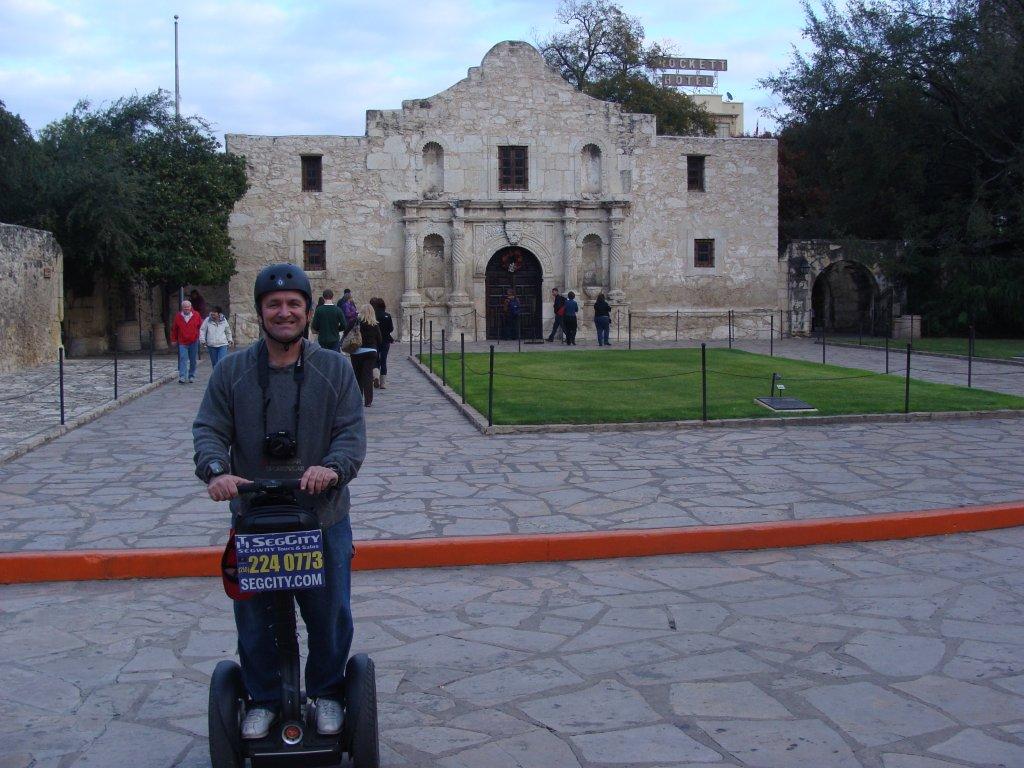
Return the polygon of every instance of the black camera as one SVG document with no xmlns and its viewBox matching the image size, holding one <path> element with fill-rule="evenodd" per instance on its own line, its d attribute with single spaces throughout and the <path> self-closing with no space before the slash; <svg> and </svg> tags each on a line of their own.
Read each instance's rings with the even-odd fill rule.
<svg viewBox="0 0 1024 768">
<path fill-rule="evenodd" d="M 287 460 L 295 457 L 297 453 L 297 441 L 289 431 L 280 431 L 265 434 L 263 449 L 265 455 L 270 458 L 280 460 Z"/>
</svg>

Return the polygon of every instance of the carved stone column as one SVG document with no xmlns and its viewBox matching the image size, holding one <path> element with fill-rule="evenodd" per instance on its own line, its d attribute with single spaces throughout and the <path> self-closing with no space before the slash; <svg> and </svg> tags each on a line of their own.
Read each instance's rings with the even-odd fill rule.
<svg viewBox="0 0 1024 768">
<path fill-rule="evenodd" d="M 461 209 L 456 209 L 452 221 L 451 258 L 451 285 L 452 291 L 450 299 L 450 303 L 465 303 L 468 299 L 465 287 L 466 279 L 465 232 L 465 223 Z"/>
<path fill-rule="evenodd" d="M 609 254 L 609 269 L 608 273 L 609 289 L 609 298 L 614 303 L 622 303 L 624 299 L 622 276 L 624 230 L 624 213 L 621 208 L 613 208 L 610 213 L 609 227 L 610 231 Z"/>
<path fill-rule="evenodd" d="M 563 271 L 564 279 L 563 294 L 567 294 L 570 290 L 575 291 L 579 294 L 578 273 L 579 255 L 577 241 L 577 221 L 575 209 L 567 207 L 564 212 L 563 227 Z"/>
<path fill-rule="evenodd" d="M 457 207 L 453 209 L 451 247 L 451 278 L 450 282 L 451 290 L 448 301 L 448 332 L 454 344 L 459 333 L 469 328 L 472 324 L 472 308 L 466 289 L 467 258 L 465 241 L 466 237 L 466 226 L 463 208 Z"/>
<path fill-rule="evenodd" d="M 402 219 L 405 227 L 404 250 L 404 291 L 400 301 L 401 311 L 401 327 L 397 330 L 401 339 L 405 339 L 408 332 L 410 317 L 412 321 L 414 334 L 418 333 L 418 324 L 421 316 L 423 303 L 419 288 L 419 219 L 415 216 L 407 216 Z"/>
</svg>

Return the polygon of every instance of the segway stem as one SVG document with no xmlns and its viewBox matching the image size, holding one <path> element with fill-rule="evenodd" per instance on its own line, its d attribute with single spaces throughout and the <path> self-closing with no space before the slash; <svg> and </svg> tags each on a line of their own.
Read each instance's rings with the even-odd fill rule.
<svg viewBox="0 0 1024 768">
<path fill-rule="evenodd" d="M 283 720 L 301 721 L 302 707 L 300 664 L 300 657 L 295 610 L 294 593 L 289 591 L 274 593 L 274 622 L 281 677 L 281 712 Z"/>
</svg>

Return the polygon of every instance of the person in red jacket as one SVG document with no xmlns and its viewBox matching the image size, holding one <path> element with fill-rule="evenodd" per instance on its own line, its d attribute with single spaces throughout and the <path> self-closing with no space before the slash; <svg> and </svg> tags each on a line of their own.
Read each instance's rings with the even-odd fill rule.
<svg viewBox="0 0 1024 768">
<path fill-rule="evenodd" d="M 202 320 L 197 312 L 193 310 L 192 303 L 187 300 L 182 302 L 180 312 L 176 314 L 172 324 L 171 333 L 171 342 L 178 345 L 178 360 L 179 384 L 194 383 L 197 365 L 200 331 Z"/>
</svg>

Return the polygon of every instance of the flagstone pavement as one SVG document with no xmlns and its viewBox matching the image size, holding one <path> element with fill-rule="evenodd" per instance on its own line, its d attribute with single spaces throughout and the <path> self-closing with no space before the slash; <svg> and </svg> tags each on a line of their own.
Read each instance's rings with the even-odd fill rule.
<svg viewBox="0 0 1024 768">
<path fill-rule="evenodd" d="M 383 766 L 394 768 L 594 768 L 598 766 L 794 768 L 940 768 L 1024 765 L 1024 529 L 894 542 L 771 551 L 535 565 L 355 573 L 356 651 L 369 651 L 377 662 Z M 196 768 L 209 765 L 205 738 L 208 675 L 217 661 L 233 656 L 234 636 L 229 602 L 215 579 L 26 585 L 0 588 L 0 767 L 11 768 L 91 767 Z"/>
<path fill-rule="evenodd" d="M 369 651 L 378 664 L 383 765 L 398 768 L 594 768 L 598 766 L 782 768 L 938 768 L 1024 765 L 1024 528 L 967 535 L 805 549 L 513 566 L 355 573 L 356 651 Z M 476 432 L 397 354 L 390 387 L 368 412 L 371 447 L 364 470 L 353 485 L 355 529 L 359 538 L 597 529 L 802 518 L 1002 501 L 1024 496 L 1024 419 L 486 437 Z M 235 637 L 229 602 L 215 579 L 22 585 L 0 588 L 0 768 L 119 766 L 194 768 L 208 765 L 205 730 L 208 675 L 218 660 L 233 656 Z M 220 544 L 227 512 L 207 500 L 191 475 L 191 424 L 203 387 L 171 384 L 0 468 L 0 548 L 7 550 Z M 786 354 L 811 356 L 815 350 L 805 342 Z M 1021 379 L 1004 371 L 1007 387 Z"/>
<path fill-rule="evenodd" d="M 362 471 L 352 485 L 354 529 L 358 539 L 577 531 L 789 520 L 1005 502 L 1024 498 L 1024 419 L 987 419 L 906 423 L 783 426 L 760 428 L 481 436 L 403 357 L 402 345 L 395 345 L 388 389 L 379 393 L 367 413 L 370 449 Z M 0 468 L 0 551 L 220 545 L 226 533 L 227 509 L 208 500 L 203 486 L 193 477 L 191 427 L 209 373 L 204 363 L 197 385 L 169 384 Z M 880 366 L 879 352 L 833 348 L 836 362 L 869 358 Z M 813 356 L 814 343 L 794 340 L 781 346 L 791 356 Z M 995 366 L 1011 387 L 1024 380 L 1023 367 Z M 961 364 L 929 357 L 928 367 Z"/>
</svg>

